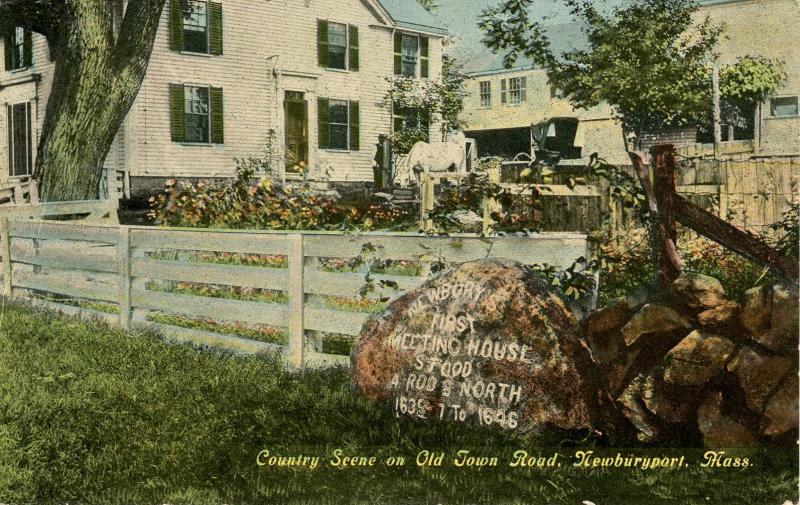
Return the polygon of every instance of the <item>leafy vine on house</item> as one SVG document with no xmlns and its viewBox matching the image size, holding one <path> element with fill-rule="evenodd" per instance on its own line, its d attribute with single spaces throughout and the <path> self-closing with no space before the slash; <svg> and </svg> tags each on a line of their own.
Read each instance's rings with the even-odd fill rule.
<svg viewBox="0 0 800 505">
<path fill-rule="evenodd" d="M 464 126 L 461 116 L 464 109 L 464 101 L 468 93 L 464 85 L 467 77 L 463 72 L 460 65 L 452 58 L 445 55 L 443 59 L 443 72 L 441 80 L 417 79 L 406 76 L 394 76 L 386 78 L 390 86 L 385 98 L 386 102 L 392 105 L 394 113 L 393 133 L 392 138 L 394 152 L 398 154 L 407 154 L 416 142 L 422 141 L 430 142 L 431 127 L 438 122 L 440 123 L 439 133 L 444 141 L 449 133 Z"/>
</svg>

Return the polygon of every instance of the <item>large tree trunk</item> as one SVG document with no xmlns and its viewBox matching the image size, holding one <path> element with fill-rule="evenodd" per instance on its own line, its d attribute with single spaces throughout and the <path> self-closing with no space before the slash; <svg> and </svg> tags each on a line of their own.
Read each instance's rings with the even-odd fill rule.
<svg viewBox="0 0 800 505">
<path fill-rule="evenodd" d="M 41 181 L 43 201 L 66 201 L 98 198 L 103 172 L 103 164 L 115 136 L 134 101 L 144 77 L 165 0 L 130 0 L 119 33 L 115 34 L 112 11 L 115 2 L 91 0 L 70 0 L 68 20 L 63 22 L 53 46 L 56 52 L 56 65 L 52 91 L 49 99 L 37 158 L 36 177 Z"/>
</svg>

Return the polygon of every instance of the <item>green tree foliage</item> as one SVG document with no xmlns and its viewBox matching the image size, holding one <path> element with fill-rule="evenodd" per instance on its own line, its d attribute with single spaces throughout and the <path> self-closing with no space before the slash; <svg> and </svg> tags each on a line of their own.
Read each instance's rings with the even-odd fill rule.
<svg viewBox="0 0 800 505">
<path fill-rule="evenodd" d="M 417 0 L 419 4 L 427 10 L 429 11 L 433 11 L 439 6 L 433 1 L 435 0 Z"/>
<path fill-rule="evenodd" d="M 396 114 L 414 115 L 414 121 L 406 121 L 403 128 L 396 130 L 393 137 L 395 152 L 406 154 L 416 142 L 428 140 L 429 126 L 441 119 L 441 133 L 444 138 L 448 132 L 460 129 L 464 124 L 461 118 L 467 93 L 465 86 L 466 76 L 457 62 L 446 54 L 443 58 L 442 76 L 440 80 L 417 79 L 406 76 L 395 76 L 387 78 L 390 88 L 385 97 L 387 104 L 392 104 Z"/>
<path fill-rule="evenodd" d="M 523 55 L 547 71 L 549 79 L 577 108 L 587 108 L 606 102 L 621 116 L 626 131 L 638 133 L 650 129 L 701 123 L 708 120 L 712 100 L 711 69 L 715 63 L 714 49 L 724 32 L 724 27 L 711 22 L 709 18 L 698 19 L 695 0 L 635 0 L 604 14 L 592 2 L 585 0 L 564 0 L 572 15 L 583 27 L 587 42 L 585 48 L 574 49 L 559 55 L 554 52 L 542 21 L 534 21 L 529 14 L 540 0 L 503 0 L 498 6 L 484 10 L 479 24 L 485 35 L 484 41 L 490 49 L 504 52 L 505 65 L 512 66 L 519 55 Z M 785 77 L 780 63 L 762 57 L 748 57 L 723 69 L 723 97 L 739 104 L 751 103 L 774 91 Z"/>
</svg>

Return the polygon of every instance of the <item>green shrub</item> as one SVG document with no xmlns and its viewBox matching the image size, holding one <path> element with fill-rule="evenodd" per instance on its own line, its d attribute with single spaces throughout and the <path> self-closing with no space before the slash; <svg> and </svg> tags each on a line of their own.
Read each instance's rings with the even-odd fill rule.
<svg viewBox="0 0 800 505">
<path fill-rule="evenodd" d="M 254 169 L 256 163 L 252 160 L 239 161 L 235 178 L 228 182 L 209 184 L 202 181 L 195 184 L 178 184 L 174 179 L 169 181 L 164 193 L 151 199 L 151 217 L 160 225 L 188 227 L 224 228 L 286 229 L 291 230 L 328 228 L 342 223 L 345 217 L 337 204 L 338 200 L 335 196 L 327 195 L 313 189 L 306 181 L 298 186 L 284 186 L 274 181 L 268 174 L 256 180 Z"/>
</svg>

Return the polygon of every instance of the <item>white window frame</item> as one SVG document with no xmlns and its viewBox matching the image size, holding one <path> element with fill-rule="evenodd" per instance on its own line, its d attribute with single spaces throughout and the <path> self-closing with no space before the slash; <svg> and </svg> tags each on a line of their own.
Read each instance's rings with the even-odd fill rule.
<svg viewBox="0 0 800 505">
<path fill-rule="evenodd" d="M 488 108 L 492 106 L 492 101 L 491 84 L 492 84 L 491 80 L 479 81 L 479 102 L 481 108 Z"/>
<path fill-rule="evenodd" d="M 10 41 L 11 45 L 11 61 L 9 65 L 9 72 L 18 72 L 23 71 L 28 68 L 25 61 L 25 31 L 24 27 L 16 26 Z M 14 66 L 15 58 L 18 58 L 18 66 Z"/>
<path fill-rule="evenodd" d="M 184 96 L 184 135 L 185 139 L 183 144 L 190 145 L 201 145 L 199 146 L 211 145 L 212 128 L 211 119 L 212 115 L 211 92 L 211 86 L 203 84 L 183 84 Z M 208 141 L 188 140 L 187 130 L 188 126 L 187 116 L 191 114 L 200 116 L 200 114 L 191 113 L 187 111 L 186 106 L 187 94 L 191 88 L 202 89 L 206 89 L 208 100 L 207 125 L 207 133 Z"/>
<path fill-rule="evenodd" d="M 185 37 L 186 27 L 186 18 L 184 13 L 181 27 L 182 31 L 183 48 L 181 48 L 181 52 L 189 54 L 204 55 L 210 55 L 211 48 L 210 45 L 210 23 L 209 2 L 206 0 L 183 0 L 188 3 L 199 4 L 205 4 L 205 15 L 206 23 L 205 27 L 206 41 L 206 51 L 204 52 L 195 51 L 186 49 Z"/>
<path fill-rule="evenodd" d="M 417 34 L 401 32 L 401 71 L 401 75 L 414 78 L 421 78 L 421 43 L 420 36 Z M 405 61 L 404 56 L 405 55 L 404 48 L 404 42 L 407 37 L 416 39 L 416 54 L 414 75 L 409 75 L 404 72 Z"/>
<path fill-rule="evenodd" d="M 350 100 L 328 97 L 328 132 L 331 146 L 330 146 L 325 150 L 340 152 L 350 152 L 350 135 L 351 127 L 350 123 L 351 119 Z M 331 128 L 332 124 L 341 125 L 344 123 L 335 123 L 331 120 L 332 116 L 331 111 L 334 102 L 345 102 L 347 111 L 346 116 L 346 140 L 346 147 L 344 148 L 333 147 L 333 137 Z"/>
<path fill-rule="evenodd" d="M 800 97 L 797 95 L 778 95 L 770 98 L 769 119 L 795 118 L 800 117 Z M 776 115 L 774 110 L 774 106 L 773 104 L 776 99 L 778 100 L 783 99 L 794 99 L 796 107 L 795 113 L 791 114 L 784 114 Z"/>
<path fill-rule="evenodd" d="M 350 49 L 350 24 L 329 20 L 325 20 L 328 24 L 328 38 L 327 42 L 328 46 L 328 63 L 327 70 L 338 71 L 350 71 L 349 51 Z M 330 66 L 331 56 L 330 29 L 331 25 L 339 25 L 344 26 L 345 35 L 344 56 L 344 68 L 332 67 Z"/>
<path fill-rule="evenodd" d="M 518 77 L 510 77 L 508 83 L 508 103 L 511 105 L 518 105 L 527 101 L 527 79 L 523 76 Z"/>
</svg>

